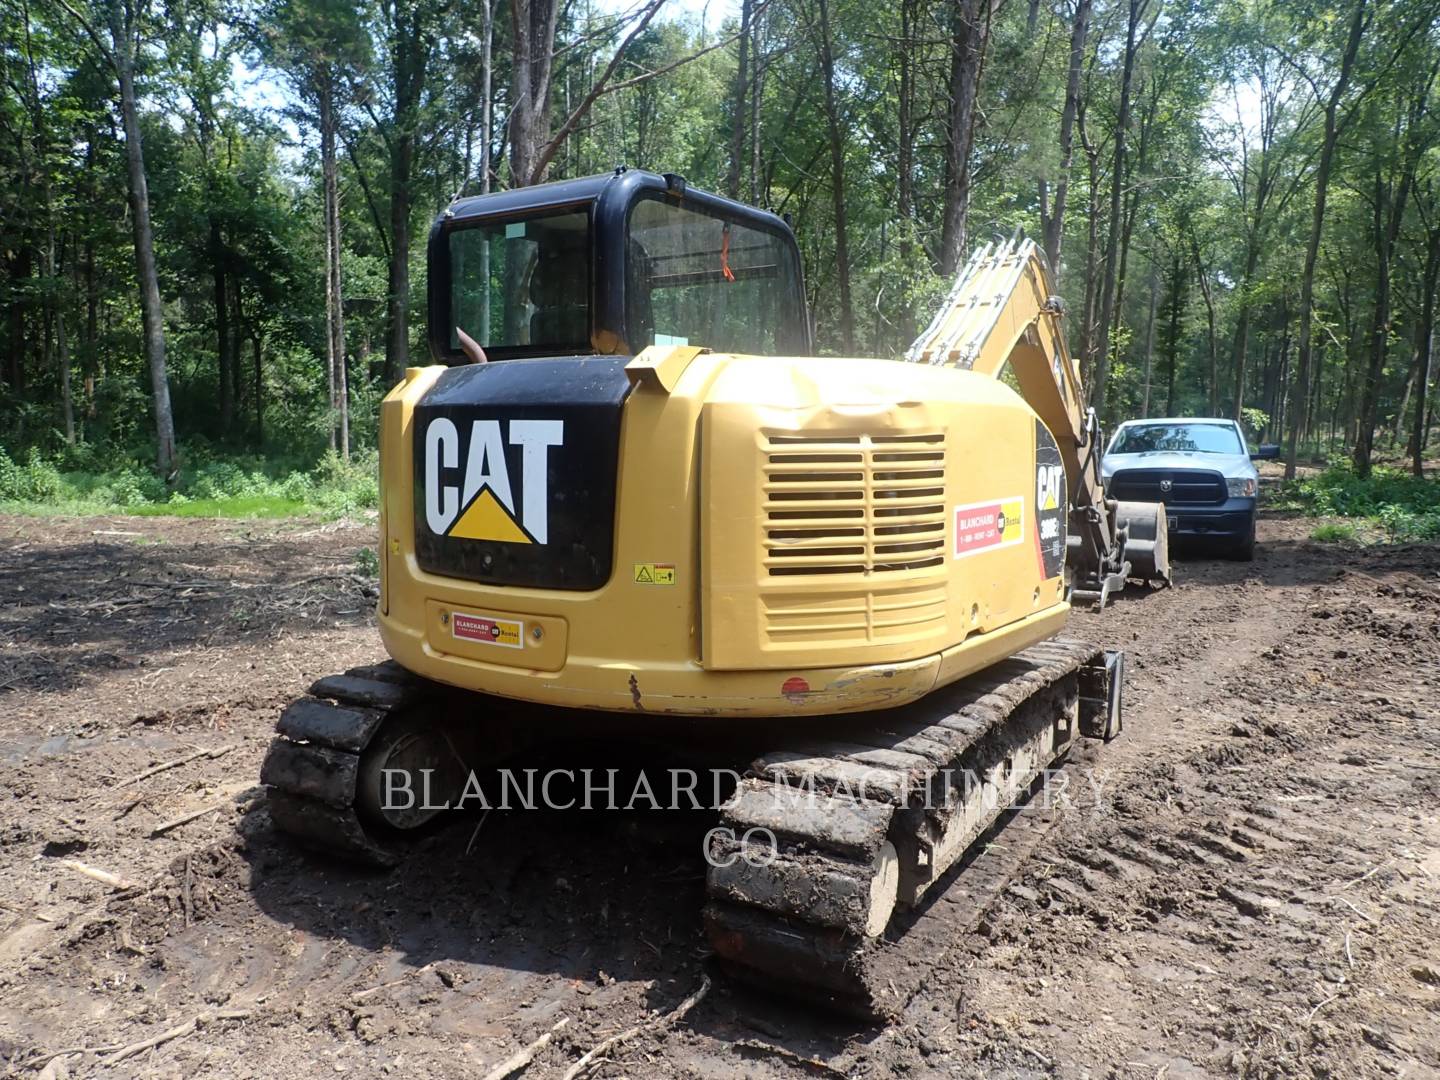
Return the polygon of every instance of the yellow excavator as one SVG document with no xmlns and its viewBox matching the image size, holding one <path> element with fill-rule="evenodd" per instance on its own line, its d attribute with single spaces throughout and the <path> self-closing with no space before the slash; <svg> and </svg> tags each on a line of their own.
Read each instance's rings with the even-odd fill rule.
<svg viewBox="0 0 1440 1080">
<path fill-rule="evenodd" d="M 1108 740 L 1119 730 L 1123 656 L 1060 636 L 1073 600 L 1103 603 L 1128 578 L 1169 580 L 1164 506 L 1106 500 L 1099 471 L 1101 442 L 1061 330 L 1062 311 L 1033 242 L 996 241 L 975 254 L 905 361 L 814 356 L 797 242 L 780 217 L 694 189 L 677 176 L 621 168 L 609 174 L 458 200 L 437 219 L 428 244 L 428 334 L 435 365 L 410 368 L 381 405 L 380 632 L 391 661 L 325 678 L 284 711 L 262 773 L 276 827 L 321 850 L 385 866 L 504 742 L 489 720 L 524 702 L 532 724 L 563 718 L 593 733 L 734 728 L 767 733 L 774 748 L 754 758 L 707 840 L 707 927 L 715 953 L 738 974 L 869 1016 L 895 1012 L 917 967 L 890 947 L 961 874 L 949 873 L 1081 734 Z M 425 776 L 426 801 L 389 799 L 396 774 Z"/>
</svg>

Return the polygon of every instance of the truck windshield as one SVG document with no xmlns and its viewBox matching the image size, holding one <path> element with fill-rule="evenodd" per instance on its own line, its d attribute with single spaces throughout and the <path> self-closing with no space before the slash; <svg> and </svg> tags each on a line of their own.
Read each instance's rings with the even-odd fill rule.
<svg viewBox="0 0 1440 1080">
<path fill-rule="evenodd" d="M 493 222 L 451 231 L 449 238 L 451 311 L 450 346 L 459 351 L 461 331 L 482 346 L 522 347 L 531 350 L 590 351 L 590 222 L 588 210 L 566 210 L 508 222 Z"/>
<path fill-rule="evenodd" d="M 780 235 L 658 199 L 642 198 L 631 211 L 627 245 L 626 314 L 628 343 L 635 352 L 651 344 L 700 345 L 715 351 L 780 355 L 805 351 L 798 271 L 791 249 Z"/>
<path fill-rule="evenodd" d="M 1153 452 L 1191 452 L 1225 454 L 1245 454 L 1246 450 L 1233 426 L 1226 424 L 1193 423 L 1189 424 L 1146 424 L 1127 427 L 1119 431 L 1108 452 L 1115 454 L 1135 454 Z"/>
</svg>

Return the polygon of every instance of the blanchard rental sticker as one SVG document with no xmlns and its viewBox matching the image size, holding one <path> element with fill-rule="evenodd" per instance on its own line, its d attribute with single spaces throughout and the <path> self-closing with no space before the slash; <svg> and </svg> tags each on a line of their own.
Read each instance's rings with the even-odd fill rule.
<svg viewBox="0 0 1440 1080">
<path fill-rule="evenodd" d="M 1024 501 L 1021 495 L 956 507 L 954 515 L 955 525 L 954 558 L 960 558 L 981 552 L 1015 545 L 1022 542 L 1024 534 Z"/>
<path fill-rule="evenodd" d="M 455 613 L 451 618 L 452 633 L 455 638 L 509 648 L 523 648 L 523 622 L 496 618 Z"/>
</svg>

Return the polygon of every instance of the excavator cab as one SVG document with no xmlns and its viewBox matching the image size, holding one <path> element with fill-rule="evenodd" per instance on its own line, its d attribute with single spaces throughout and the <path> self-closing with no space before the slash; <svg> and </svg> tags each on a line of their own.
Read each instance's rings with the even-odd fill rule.
<svg viewBox="0 0 1440 1080">
<path fill-rule="evenodd" d="M 621 168 L 611 173 L 456 201 L 436 223 L 428 244 L 430 348 L 437 362 L 448 365 L 543 356 L 636 355 L 649 346 L 697 345 L 723 353 L 811 356 L 812 348 L 798 249 L 790 226 L 773 214 L 690 188 L 682 177 Z"/>
</svg>

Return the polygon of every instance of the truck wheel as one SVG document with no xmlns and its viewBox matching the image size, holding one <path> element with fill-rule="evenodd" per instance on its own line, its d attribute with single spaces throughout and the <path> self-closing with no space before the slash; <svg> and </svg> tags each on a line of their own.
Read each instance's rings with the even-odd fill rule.
<svg viewBox="0 0 1440 1080">
<path fill-rule="evenodd" d="M 1233 550 L 1231 557 L 1238 561 L 1250 562 L 1254 560 L 1256 545 L 1256 527 L 1255 520 L 1252 516 L 1248 538 Z"/>
</svg>

